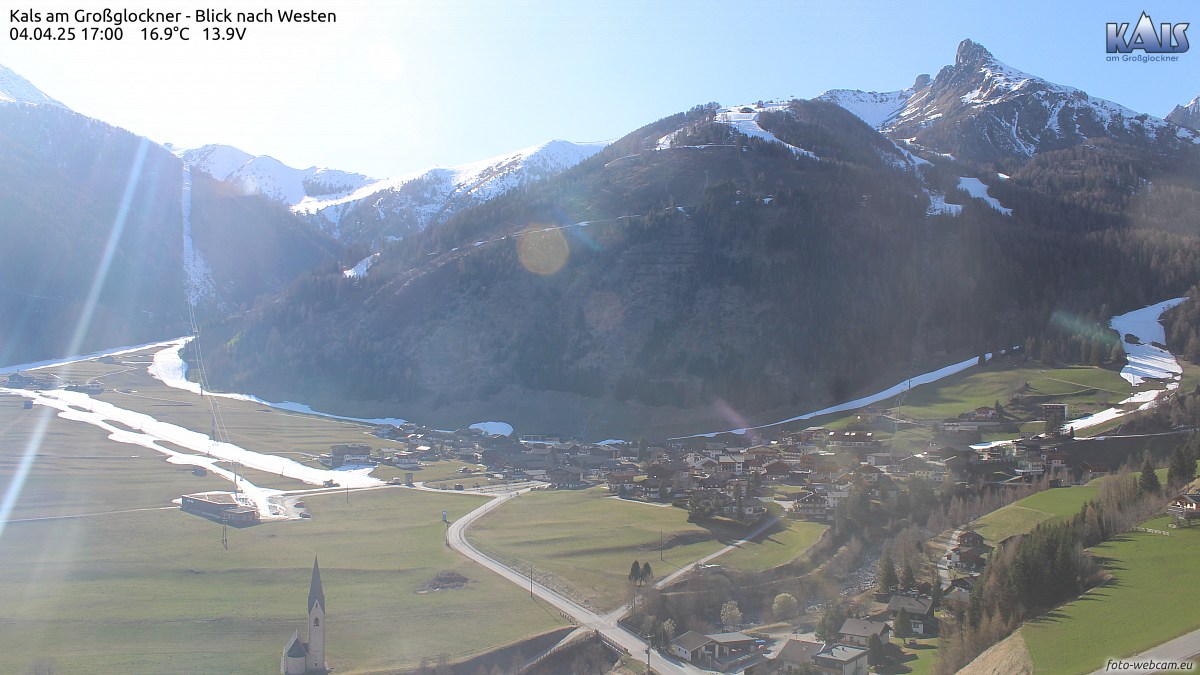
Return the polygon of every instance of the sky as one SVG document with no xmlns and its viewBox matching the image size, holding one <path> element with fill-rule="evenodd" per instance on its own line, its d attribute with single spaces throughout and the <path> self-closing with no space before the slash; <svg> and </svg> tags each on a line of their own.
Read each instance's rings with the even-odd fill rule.
<svg viewBox="0 0 1200 675">
<path fill-rule="evenodd" d="M 1143 10 L 1157 23 L 1200 22 L 1200 6 L 1192 2 L 914 2 L 885 0 L 852 2 L 653 0 L 378 0 L 144 0 L 134 3 L 92 0 L 29 0 L 0 8 L 0 62 L 76 111 L 181 148 L 221 142 L 301 168 L 315 165 L 386 177 L 482 159 L 555 139 L 590 141 L 616 138 L 658 119 L 711 100 L 730 105 L 762 99 L 815 96 L 831 88 L 889 91 L 909 87 L 916 76 L 951 64 L 959 41 L 973 38 L 1011 67 L 1159 117 L 1200 95 L 1200 44 L 1173 63 L 1107 63 L 1105 23 L 1136 23 Z M 126 25 L 124 39 L 116 42 L 12 40 L 11 29 L 33 25 L 14 23 L 8 12 L 15 7 L 37 11 L 120 8 L 162 11 L 311 9 L 336 12 L 336 24 L 234 24 L 247 30 L 242 41 L 205 41 L 201 25 L 188 20 L 190 41 L 144 41 L 139 25 Z"/>
</svg>

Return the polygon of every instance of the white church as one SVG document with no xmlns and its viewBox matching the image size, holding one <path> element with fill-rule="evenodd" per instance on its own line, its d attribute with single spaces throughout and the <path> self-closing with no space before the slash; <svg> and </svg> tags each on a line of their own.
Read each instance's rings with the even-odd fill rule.
<svg viewBox="0 0 1200 675">
<path fill-rule="evenodd" d="M 285 647 L 281 659 L 281 675 L 323 674 L 328 672 L 325 660 L 325 637 L 326 621 L 325 602 L 318 563 L 315 557 L 308 599 L 308 641 L 301 640 L 299 630 L 295 631 Z"/>
</svg>

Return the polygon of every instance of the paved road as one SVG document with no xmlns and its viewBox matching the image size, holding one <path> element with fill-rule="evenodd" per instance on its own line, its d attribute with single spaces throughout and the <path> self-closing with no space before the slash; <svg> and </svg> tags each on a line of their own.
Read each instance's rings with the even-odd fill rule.
<svg viewBox="0 0 1200 675">
<path fill-rule="evenodd" d="M 646 644 L 641 638 L 619 626 L 612 614 L 602 616 L 583 606 L 534 581 L 532 585 L 528 576 L 489 557 L 474 547 L 465 537 L 466 530 L 474 521 L 520 493 L 510 492 L 496 497 L 452 523 L 448 529 L 447 536 L 450 547 L 521 587 L 532 590 L 532 594 L 575 619 L 579 625 L 596 630 L 611 642 L 620 646 L 640 660 L 646 658 Z M 650 655 L 650 663 L 655 672 L 665 675 L 700 675 L 709 672 L 688 664 L 667 659 L 655 650 Z"/>
<path fill-rule="evenodd" d="M 751 540 L 760 535 L 774 525 L 780 521 L 777 516 L 769 519 L 745 537 L 707 556 L 700 559 L 691 565 L 685 566 L 667 576 L 662 578 L 655 583 L 655 588 L 661 588 L 671 583 L 680 576 L 690 570 L 696 565 L 704 564 L 718 557 L 735 548 L 739 548 Z"/>
</svg>

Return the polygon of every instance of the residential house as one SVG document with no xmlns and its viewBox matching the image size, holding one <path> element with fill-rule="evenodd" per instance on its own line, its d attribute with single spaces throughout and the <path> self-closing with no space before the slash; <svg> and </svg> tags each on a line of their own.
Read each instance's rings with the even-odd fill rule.
<svg viewBox="0 0 1200 675">
<path fill-rule="evenodd" d="M 868 647 L 871 636 L 877 636 L 882 643 L 888 643 L 892 635 L 892 627 L 887 623 L 853 618 L 849 618 L 844 622 L 839 631 L 839 643 L 863 647 Z"/>
<path fill-rule="evenodd" d="M 792 638 L 788 638 L 778 650 L 773 658 L 775 664 L 776 672 L 783 673 L 789 673 L 798 671 L 812 664 L 813 657 L 826 647 L 823 643 Z"/>
<path fill-rule="evenodd" d="M 812 666 L 820 673 L 831 675 L 868 675 L 868 650 L 861 647 L 846 645 L 836 644 L 827 646 L 812 657 Z"/>
<path fill-rule="evenodd" d="M 921 636 L 936 636 L 938 632 L 938 622 L 934 615 L 931 598 L 900 594 L 896 594 L 890 599 L 886 609 L 894 622 L 901 609 L 907 611 L 913 635 Z"/>
<path fill-rule="evenodd" d="M 892 465 L 893 458 L 891 453 L 870 453 L 865 457 L 869 466 L 880 467 Z"/>
<path fill-rule="evenodd" d="M 977 532 L 972 530 L 965 530 L 960 532 L 956 540 L 959 546 L 972 547 L 982 547 L 986 545 L 984 537 Z"/>
<path fill-rule="evenodd" d="M 798 515 L 802 519 L 813 521 L 825 521 L 829 519 L 829 511 L 827 501 L 823 496 L 813 492 L 806 492 L 796 499 L 790 508 L 791 513 Z"/>
<path fill-rule="evenodd" d="M 322 464 L 331 468 L 337 468 L 348 465 L 367 464 L 371 462 L 371 446 L 361 443 L 349 443 L 345 444 L 332 444 L 330 453 L 320 455 L 318 459 Z"/>
<path fill-rule="evenodd" d="M 1086 483 L 1100 477 L 1108 475 L 1112 472 L 1111 467 L 1089 462 L 1080 462 L 1079 467 L 1081 474 L 1081 482 Z"/>
<path fill-rule="evenodd" d="M 875 448 L 881 446 L 881 441 L 875 438 L 873 433 L 860 431 L 829 431 L 825 440 L 828 447 L 855 448 Z"/>
<path fill-rule="evenodd" d="M 785 481 L 790 478 L 792 471 L 792 467 L 787 462 L 780 460 L 774 460 L 762 467 L 762 475 L 765 480 L 776 482 Z"/>
<path fill-rule="evenodd" d="M 671 640 L 668 647 L 672 654 L 691 663 L 707 665 L 733 660 L 753 653 L 759 650 L 760 644 L 756 639 L 739 632 L 704 635 L 691 630 Z"/>
<path fill-rule="evenodd" d="M 1045 474 L 1046 466 L 1045 462 L 1040 456 L 1030 455 L 1019 459 L 1018 458 L 1016 472 L 1018 475 L 1027 479 L 1039 477 Z"/>
<path fill-rule="evenodd" d="M 584 476 L 585 470 L 581 468 L 572 466 L 561 466 L 549 469 L 546 473 L 546 477 L 553 487 L 564 489 L 577 488 L 585 485 Z"/>
<path fill-rule="evenodd" d="M 608 474 L 606 481 L 609 491 L 618 494 L 632 493 L 636 486 L 635 479 L 637 474 L 633 471 L 613 471 Z"/>
<path fill-rule="evenodd" d="M 1193 493 L 1191 494 L 1182 494 L 1173 499 L 1167 509 L 1167 514 L 1173 517 L 1188 520 L 1200 518 L 1200 493 Z"/>
</svg>

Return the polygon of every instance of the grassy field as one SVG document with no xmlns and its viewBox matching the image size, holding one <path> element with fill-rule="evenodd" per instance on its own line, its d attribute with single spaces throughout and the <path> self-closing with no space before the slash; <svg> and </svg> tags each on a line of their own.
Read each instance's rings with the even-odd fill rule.
<svg viewBox="0 0 1200 675">
<path fill-rule="evenodd" d="M 1196 584 L 1196 560 L 1200 553 L 1200 527 L 1167 530 L 1168 519 L 1160 518 L 1147 523 L 1147 527 L 1171 532 L 1172 536 L 1143 533 L 1130 533 L 1091 549 L 1113 576 L 1111 581 L 1040 619 L 1027 624 L 1021 630 L 1039 673 L 1085 673 L 1103 667 L 1105 659 L 1132 655 L 1200 627 L 1200 614 L 1194 610 L 1200 602 L 1200 584 Z"/>
<path fill-rule="evenodd" d="M 758 571 L 778 566 L 792 561 L 818 541 L 828 526 L 820 523 L 782 518 L 777 531 L 771 531 L 717 558 L 712 562 L 726 566 L 751 571 Z"/>
<path fill-rule="evenodd" d="M 535 569 L 556 579 L 571 594 L 603 609 L 612 609 L 626 601 L 629 590 L 628 571 L 633 560 L 649 562 L 657 577 L 665 576 L 739 539 L 742 531 L 731 524 L 700 525 L 688 522 L 685 510 L 611 498 L 604 487 L 576 491 L 541 491 L 529 493 L 480 520 L 471 530 L 472 541 L 518 565 L 532 563 Z M 752 571 L 762 570 L 792 561 L 818 540 L 827 525 L 784 519 L 775 529 L 713 560 L 715 564 Z"/>
<path fill-rule="evenodd" d="M 976 529 L 990 544 L 994 544 L 1012 535 L 1031 531 L 1037 524 L 1057 518 L 1067 518 L 1077 513 L 1083 505 L 1097 495 L 1099 488 L 1095 480 L 1089 485 L 1050 489 L 1035 494 L 1001 508 L 978 519 L 975 524 Z"/>
<path fill-rule="evenodd" d="M 904 662 L 904 664 L 912 669 L 910 675 L 925 675 L 931 671 L 936 656 L 939 643 L 939 638 L 921 638 L 917 640 L 922 647 L 913 649 L 915 648 L 904 647 L 905 651 L 916 655 L 918 659 Z"/>
<path fill-rule="evenodd" d="M 0 396 L 0 481 L 8 487 L 40 422 L 46 427 L 0 545 L 0 591 L 6 599 L 0 642 L 14 672 L 25 672 L 30 664 L 45 659 L 62 673 L 277 672 L 280 649 L 293 630 L 302 628 L 312 559 L 319 555 L 329 608 L 328 662 L 342 673 L 390 672 L 444 652 L 455 658 L 481 652 L 561 624 L 559 613 L 531 600 L 519 589 L 446 548 L 441 511 L 455 519 L 481 503 L 477 496 L 417 492 L 399 488 L 305 496 L 312 519 L 228 530 L 229 550 L 221 545 L 221 525 L 180 511 L 169 501 L 187 492 L 230 489 L 229 483 L 213 475 L 197 476 L 148 449 L 109 441 L 102 429 L 62 419 L 41 408 L 25 410 L 19 397 Z M 462 589 L 422 593 L 424 585 L 443 569 L 458 571 L 471 581 Z M 321 420 L 299 418 L 305 428 L 330 440 L 345 432 L 338 422 L 332 431 L 316 432 Z M 266 474 L 254 477 L 272 487 Z"/>
<path fill-rule="evenodd" d="M 1030 362 L 1006 362 L 981 368 L 972 368 L 935 383 L 915 388 L 905 398 L 903 411 L 906 416 L 933 419 L 951 418 L 978 407 L 992 406 L 997 400 L 1006 405 L 1012 395 L 1019 392 L 1032 397 L 1044 396 L 1070 405 L 1073 417 L 1085 410 L 1099 410 L 1128 396 L 1133 388 L 1114 371 L 1088 367 L 1043 368 Z M 894 399 L 878 405 L 895 406 Z"/>
</svg>

